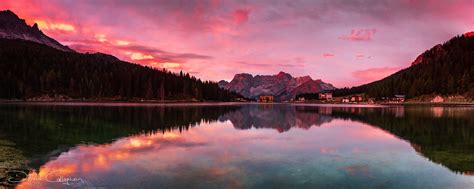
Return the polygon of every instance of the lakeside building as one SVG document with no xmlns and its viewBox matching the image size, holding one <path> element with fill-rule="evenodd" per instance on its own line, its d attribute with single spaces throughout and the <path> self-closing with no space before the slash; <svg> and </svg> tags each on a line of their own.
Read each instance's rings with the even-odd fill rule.
<svg viewBox="0 0 474 189">
<path fill-rule="evenodd" d="M 382 97 L 381 99 L 382 101 L 380 102 L 387 103 L 404 103 L 406 100 L 406 96 L 404 95 L 395 95 L 391 97 Z"/>
<path fill-rule="evenodd" d="M 258 102 L 269 103 L 274 102 L 274 100 L 273 96 L 269 95 L 267 96 L 259 96 Z"/>
<path fill-rule="evenodd" d="M 350 97 L 350 102 L 362 102 L 363 100 L 363 99 L 362 95 L 354 95 Z"/>
<path fill-rule="evenodd" d="M 368 104 L 375 104 L 376 103 L 376 99 L 374 98 L 369 98 L 367 101 Z"/>
<path fill-rule="evenodd" d="M 295 101 L 300 102 L 304 102 L 305 100 L 305 98 L 304 97 L 300 97 Z"/>
<path fill-rule="evenodd" d="M 431 101 L 431 102 L 436 103 L 440 103 L 444 102 L 444 98 L 440 96 L 438 96 L 434 97 Z"/>
<path fill-rule="evenodd" d="M 319 100 L 332 100 L 333 96 L 332 93 L 319 93 Z"/>
<path fill-rule="evenodd" d="M 394 97 L 392 99 L 393 102 L 397 103 L 401 103 L 405 102 L 405 95 L 394 95 Z"/>
<path fill-rule="evenodd" d="M 241 102 L 248 102 L 248 100 L 244 98 L 237 98 L 236 101 Z"/>
</svg>

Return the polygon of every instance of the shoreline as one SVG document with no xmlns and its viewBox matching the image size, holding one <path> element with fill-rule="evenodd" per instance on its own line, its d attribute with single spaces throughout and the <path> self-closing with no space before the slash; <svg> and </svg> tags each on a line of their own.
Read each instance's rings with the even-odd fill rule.
<svg viewBox="0 0 474 189">
<path fill-rule="evenodd" d="M 210 103 L 217 102 L 215 103 L 228 102 L 240 102 L 238 101 L 208 101 L 188 100 L 128 100 L 106 99 L 66 99 L 68 100 L 63 99 L 59 99 L 37 100 L 32 100 L 10 99 L 0 99 L 0 103 L 156 103 L 160 104 L 173 103 Z"/>
<path fill-rule="evenodd" d="M 433 102 L 406 102 L 401 104 L 404 106 L 474 106 L 474 102 L 439 102 L 441 103 Z"/>
<path fill-rule="evenodd" d="M 420 102 L 416 102 L 410 101 L 412 102 L 396 103 L 385 103 L 381 102 L 377 103 L 368 103 L 364 102 L 358 103 L 348 103 L 328 102 L 307 101 L 305 102 L 289 102 L 287 103 L 294 104 L 314 104 L 335 105 L 374 105 L 395 106 L 474 106 L 474 102 Z"/>
<path fill-rule="evenodd" d="M 0 105 L 10 104 L 37 105 L 105 105 L 118 106 L 122 105 L 126 106 L 127 105 L 172 105 L 226 105 L 249 104 L 259 104 L 263 105 L 268 104 L 285 104 L 304 105 L 308 105 L 343 106 L 434 106 L 432 107 L 441 106 L 445 107 L 454 106 L 474 106 L 474 102 L 444 102 L 440 103 L 428 102 L 416 102 L 394 103 L 335 103 L 313 102 L 277 102 L 265 103 L 249 101 L 248 102 L 236 101 L 200 101 L 178 100 L 168 100 L 164 101 L 154 100 L 130 101 L 104 100 L 67 100 L 35 101 L 13 100 L 8 100 L 2 99 L 0 101 Z"/>
<path fill-rule="evenodd" d="M 236 105 L 244 103 L 253 103 L 251 102 L 227 102 L 205 101 L 199 102 L 201 101 L 101 101 L 94 100 L 88 101 L 34 101 L 12 100 L 0 100 L 0 105 L 29 105 L 33 106 L 37 105 L 40 106 L 44 105 L 59 106 L 202 106 L 225 105 Z"/>
</svg>

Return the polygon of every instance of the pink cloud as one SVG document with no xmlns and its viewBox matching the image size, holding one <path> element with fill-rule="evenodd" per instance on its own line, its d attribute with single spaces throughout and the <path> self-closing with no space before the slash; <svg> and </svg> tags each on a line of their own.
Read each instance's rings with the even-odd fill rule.
<svg viewBox="0 0 474 189">
<path fill-rule="evenodd" d="M 339 37 L 339 39 L 345 40 L 356 41 L 371 41 L 376 32 L 376 29 L 353 29 L 350 35 L 344 35 Z"/>
<path fill-rule="evenodd" d="M 371 68 L 363 70 L 360 70 L 352 72 L 353 77 L 357 78 L 357 79 L 361 80 L 366 83 L 378 80 L 390 75 L 400 70 L 402 68 L 398 67 L 384 67 L 382 68 Z"/>
<path fill-rule="evenodd" d="M 238 9 L 234 11 L 232 15 L 233 17 L 234 22 L 238 25 L 242 24 L 248 21 L 250 12 L 250 10 L 246 9 Z"/>
<path fill-rule="evenodd" d="M 334 54 L 330 53 L 325 53 L 321 56 L 323 56 L 323 58 L 331 58 L 335 56 Z"/>
<path fill-rule="evenodd" d="M 460 0 L 446 1 L 440 0 L 420 1 L 406 0 L 394 1 L 388 0 L 347 2 L 343 1 L 302 1 L 282 0 L 280 4 L 266 1 L 223 1 L 219 0 L 179 1 L 160 0 L 152 1 L 99 1 L 92 3 L 88 1 L 38 0 L 16 0 L 14 1 L 0 1 L 0 9 L 10 9 L 31 25 L 36 21 L 44 21 L 40 27 L 45 34 L 80 52 L 101 52 L 111 54 L 123 60 L 140 64 L 179 69 L 188 72 L 197 73 L 196 77 L 206 80 L 232 79 L 235 73 L 248 72 L 254 74 L 273 74 L 282 70 L 295 76 L 306 75 L 322 79 L 340 87 L 363 84 L 376 78 L 375 74 L 361 75 L 361 69 L 371 69 L 405 67 L 422 52 L 457 35 L 473 30 L 474 20 L 472 0 Z M 348 45 L 340 40 L 368 42 L 357 45 Z M 133 53 L 141 60 L 131 60 Z M 327 64 L 320 59 L 329 60 L 335 64 Z M 371 60 L 371 64 L 364 64 L 363 60 Z M 363 53 L 364 57 L 357 58 L 357 53 Z M 355 58 L 360 64 L 352 64 Z M 146 58 L 143 59 L 136 53 L 140 53 Z M 377 31 L 382 34 L 375 37 Z M 235 62 L 247 62 L 242 64 Z"/>
</svg>

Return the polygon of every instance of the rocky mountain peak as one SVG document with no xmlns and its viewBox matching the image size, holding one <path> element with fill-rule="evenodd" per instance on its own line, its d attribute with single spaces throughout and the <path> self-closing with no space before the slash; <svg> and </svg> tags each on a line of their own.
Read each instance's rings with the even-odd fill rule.
<svg viewBox="0 0 474 189">
<path fill-rule="evenodd" d="M 298 82 L 296 83 L 301 83 L 301 84 L 312 80 L 313 79 L 309 76 L 304 76 L 300 77 L 296 77 L 295 80 Z"/>
<path fill-rule="evenodd" d="M 75 52 L 66 46 L 64 46 L 55 40 L 43 34 L 36 23 L 32 26 L 27 25 L 25 21 L 17 16 L 16 14 L 9 10 L 0 11 L 0 38 L 13 39 L 17 39 L 36 42 L 36 43 L 40 43 L 60 50 L 70 52 Z"/>
<path fill-rule="evenodd" d="M 290 78 L 288 79 L 293 78 L 291 75 L 282 71 L 280 71 L 277 75 L 276 73 L 276 77 L 281 78 Z"/>
<path fill-rule="evenodd" d="M 2 10 L 4 11 L 0 11 L 0 20 L 4 20 L 2 19 L 9 20 L 21 20 L 17 15 L 10 10 Z"/>
<path fill-rule="evenodd" d="M 239 73 L 241 74 L 236 74 L 234 77 L 234 79 L 238 78 L 236 79 L 243 78 L 247 78 L 254 77 L 250 74 L 246 73 Z"/>
<path fill-rule="evenodd" d="M 412 62 L 412 66 L 415 65 L 422 63 L 423 63 L 424 57 L 428 55 L 429 54 L 439 54 L 444 53 L 443 45 L 439 44 L 435 46 L 429 50 L 426 51 L 418 56 L 415 60 L 415 61 Z"/>
<path fill-rule="evenodd" d="M 226 80 L 222 80 L 218 82 L 218 86 L 221 88 L 225 88 L 228 84 L 230 82 L 224 81 Z"/>
<path fill-rule="evenodd" d="M 37 23 L 34 23 L 34 25 L 32 27 L 33 30 L 40 31 L 40 30 Z"/>
<path fill-rule="evenodd" d="M 290 75 L 291 77 L 291 75 L 282 71 L 281 71 L 275 76 L 281 76 L 279 77 L 284 76 Z"/>
<path fill-rule="evenodd" d="M 335 87 L 328 83 L 325 83 L 320 80 L 313 80 L 310 76 L 294 77 L 282 71 L 274 75 L 258 75 L 254 76 L 246 73 L 236 74 L 231 82 L 222 81 L 218 82 L 220 87 L 236 92 L 248 98 L 256 98 L 261 95 L 272 95 L 276 97 L 276 99 L 281 101 L 290 100 L 298 94 L 305 93 L 317 93 L 322 91 L 335 89 Z"/>
</svg>

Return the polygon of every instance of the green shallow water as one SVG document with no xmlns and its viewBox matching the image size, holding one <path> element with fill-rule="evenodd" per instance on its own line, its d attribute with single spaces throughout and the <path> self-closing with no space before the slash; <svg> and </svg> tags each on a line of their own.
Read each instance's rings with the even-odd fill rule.
<svg viewBox="0 0 474 189">
<path fill-rule="evenodd" d="M 474 112 L 473 107 L 394 107 L 372 106 L 328 106 L 277 104 L 199 104 L 191 105 L 83 104 L 0 104 L 0 172 L 0 179 L 4 186 L 15 186 L 21 188 L 73 188 L 94 187 L 117 188 L 474 188 Z"/>
</svg>

